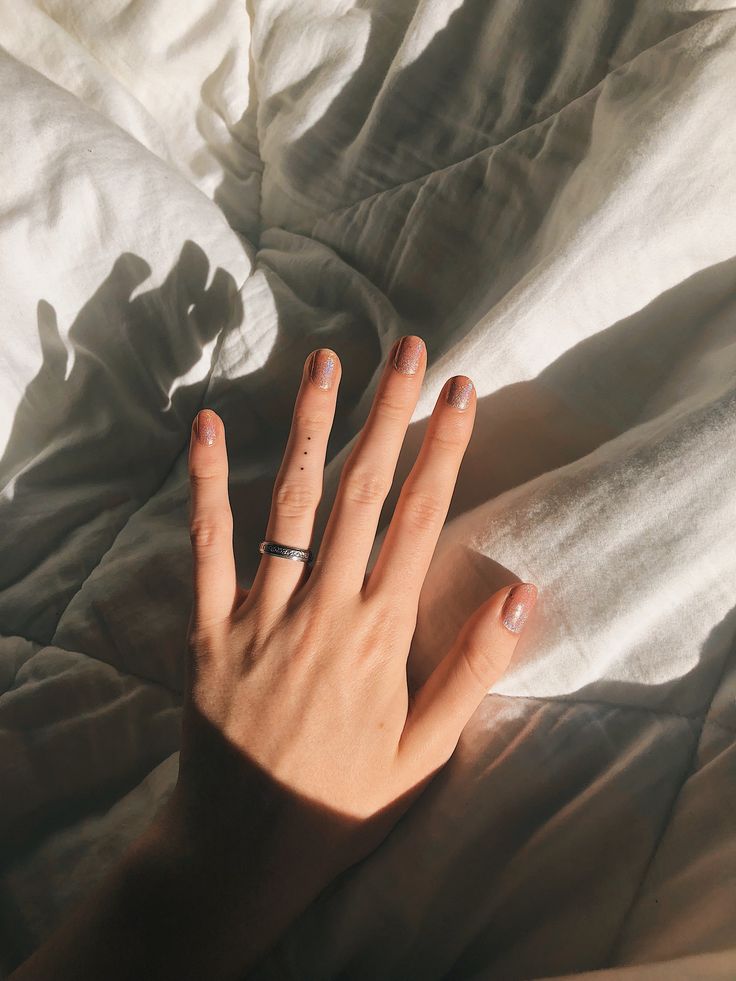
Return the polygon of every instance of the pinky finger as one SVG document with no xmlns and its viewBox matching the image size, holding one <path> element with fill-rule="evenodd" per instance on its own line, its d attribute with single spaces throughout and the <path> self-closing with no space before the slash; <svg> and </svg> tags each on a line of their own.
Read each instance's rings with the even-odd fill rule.
<svg viewBox="0 0 736 981">
<path fill-rule="evenodd" d="M 192 428 L 189 456 L 191 499 L 190 531 L 194 569 L 194 595 L 193 624 L 197 630 L 225 621 L 237 604 L 238 592 L 233 547 L 233 523 L 228 494 L 228 463 L 223 422 L 212 410 L 204 409 L 198 413 Z"/>
<path fill-rule="evenodd" d="M 443 764 L 453 752 L 463 729 L 489 690 L 506 670 L 516 647 L 520 634 L 537 598 L 537 589 L 532 583 L 517 583 L 494 594 L 473 613 L 461 630 L 451 649 L 417 693 L 408 717 L 400 749 L 417 762 L 422 760 L 432 769 Z"/>
</svg>

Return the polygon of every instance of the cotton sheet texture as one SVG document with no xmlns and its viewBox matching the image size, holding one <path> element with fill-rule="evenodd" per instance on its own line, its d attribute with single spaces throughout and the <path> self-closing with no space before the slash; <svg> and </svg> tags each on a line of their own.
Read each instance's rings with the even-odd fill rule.
<svg viewBox="0 0 736 981">
<path fill-rule="evenodd" d="M 734 504 L 736 417 L 736 13 L 724 1 L 255 0 L 246 7 L 233 0 L 15 0 L 0 11 L 0 81 L 3 115 L 0 227 L 1 347 L 0 784 L 3 949 L 7 968 L 29 952 L 147 823 L 174 783 L 190 576 L 186 450 L 191 418 L 201 405 L 215 406 L 227 424 L 239 576 L 252 577 L 302 360 L 317 345 L 337 349 L 345 370 L 324 488 L 328 502 L 392 341 L 410 331 L 426 338 L 430 365 L 396 481 L 406 474 L 442 380 L 456 371 L 472 375 L 480 395 L 475 433 L 422 600 L 410 674 L 420 681 L 476 604 L 515 575 L 539 584 L 540 602 L 510 671 L 481 706 L 450 764 L 377 852 L 333 887 L 297 922 L 257 973 L 258 979 L 527 979 L 571 976 L 629 981 L 736 977 L 736 508 Z"/>
</svg>

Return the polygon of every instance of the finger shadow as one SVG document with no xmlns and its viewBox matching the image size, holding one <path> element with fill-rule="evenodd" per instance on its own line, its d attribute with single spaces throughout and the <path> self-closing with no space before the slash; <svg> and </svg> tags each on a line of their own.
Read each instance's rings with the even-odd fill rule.
<svg viewBox="0 0 736 981">
<path fill-rule="evenodd" d="M 217 360 L 219 344 L 230 326 L 243 320 L 240 299 L 233 277 L 222 268 L 211 271 L 206 254 L 189 240 L 160 287 L 142 288 L 152 270 L 142 258 L 127 252 L 115 261 L 108 276 L 66 329 L 60 330 L 53 305 L 43 298 L 38 305 L 38 329 L 42 361 L 18 404 L 1 464 L 0 532 L 6 549 L 0 572 L 0 621 L 3 631 L 47 643 L 71 597 L 132 513 L 161 485 L 187 440 L 192 419 L 205 393 L 211 364 Z M 40 588 L 27 588 L 35 576 Z"/>
</svg>

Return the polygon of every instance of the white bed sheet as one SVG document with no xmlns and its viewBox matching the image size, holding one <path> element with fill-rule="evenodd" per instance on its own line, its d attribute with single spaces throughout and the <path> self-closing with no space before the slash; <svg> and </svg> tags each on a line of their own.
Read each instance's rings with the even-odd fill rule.
<svg viewBox="0 0 736 981">
<path fill-rule="evenodd" d="M 480 394 L 476 431 L 422 600 L 411 673 L 419 680 L 445 649 L 467 612 L 513 574 L 539 584 L 540 602 L 511 669 L 479 710 L 451 763 L 378 851 L 308 909 L 257 973 L 258 978 L 519 979 L 581 976 L 619 981 L 736 977 L 736 504 L 736 167 L 736 15 L 732 4 L 681 0 L 572 3 L 462 0 L 191 0 L 17 0 L 0 12 L 0 90 L 3 94 L 0 271 L 2 291 L 0 519 L 0 816 L 2 820 L 2 942 L 7 967 L 30 951 L 148 821 L 175 781 L 183 646 L 190 597 L 185 448 L 192 416 L 203 403 L 219 409 L 228 427 L 239 575 L 251 577 L 302 358 L 317 345 L 333 346 L 345 362 L 340 407 L 325 483 L 328 503 L 346 453 L 367 409 L 381 360 L 397 335 L 418 331 L 426 340 L 431 364 L 398 474 L 406 473 L 439 386 L 454 371 L 471 374 Z"/>
</svg>

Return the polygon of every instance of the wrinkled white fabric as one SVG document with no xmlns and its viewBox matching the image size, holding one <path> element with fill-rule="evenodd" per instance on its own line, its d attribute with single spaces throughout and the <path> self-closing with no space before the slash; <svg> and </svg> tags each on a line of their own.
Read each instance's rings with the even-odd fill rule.
<svg viewBox="0 0 736 981">
<path fill-rule="evenodd" d="M 72 902 L 88 892 L 170 792 L 175 776 L 189 588 L 186 451 L 191 418 L 203 403 L 217 408 L 227 424 L 239 576 L 251 579 L 303 357 L 317 345 L 336 348 L 345 366 L 320 524 L 389 346 L 401 333 L 421 333 L 431 364 L 390 499 L 410 465 L 439 386 L 452 372 L 470 373 L 480 394 L 475 433 L 422 599 L 410 673 L 419 681 L 444 652 L 469 611 L 514 575 L 538 583 L 541 599 L 511 668 L 471 722 L 452 761 L 378 851 L 321 897 L 288 932 L 256 977 L 483 980 L 579 977 L 615 981 L 736 977 L 736 504 L 736 12 L 724 0 L 590 0 L 586 4 L 497 0 L 192 0 L 15 0 L 0 12 L 0 90 L 4 94 L 0 220 L 2 308 L 0 459 L 0 813 L 2 820 L 2 946 L 7 969 L 39 943 Z"/>
</svg>

